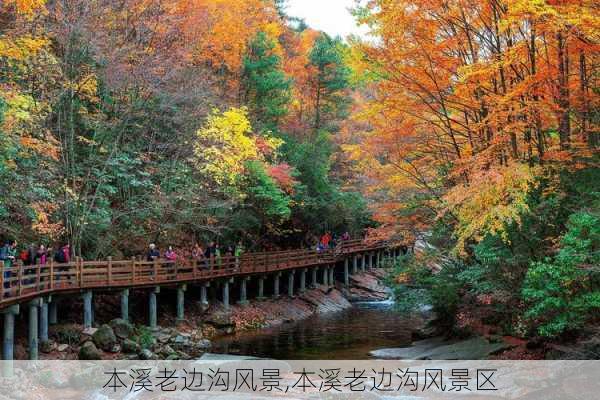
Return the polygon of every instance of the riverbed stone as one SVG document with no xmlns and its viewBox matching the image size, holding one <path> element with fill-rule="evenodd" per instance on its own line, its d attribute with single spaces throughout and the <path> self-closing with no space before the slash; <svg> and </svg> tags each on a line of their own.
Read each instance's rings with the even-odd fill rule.
<svg viewBox="0 0 600 400">
<path fill-rule="evenodd" d="M 175 351 L 171 346 L 167 345 L 164 346 L 159 349 L 159 354 L 165 357 L 167 356 L 175 353 Z"/>
<path fill-rule="evenodd" d="M 206 339 L 202 339 L 195 342 L 194 343 L 196 349 L 201 350 L 201 351 L 210 349 L 212 347 L 212 343 L 210 340 Z"/>
<path fill-rule="evenodd" d="M 109 325 L 105 324 L 100 327 L 92 336 L 93 341 L 97 347 L 105 351 L 110 351 L 117 341 L 116 335 L 113 330 Z"/>
<path fill-rule="evenodd" d="M 177 333 L 176 330 L 169 328 L 162 328 L 154 334 L 154 338 L 155 337 L 157 342 L 163 344 L 169 342 L 173 336 Z"/>
<path fill-rule="evenodd" d="M 64 352 L 68 350 L 70 346 L 67 344 L 60 344 L 59 346 L 58 344 L 57 351 L 62 352 Z"/>
<path fill-rule="evenodd" d="M 44 341 L 40 342 L 40 351 L 43 353 L 50 353 L 57 349 L 57 345 L 55 341 L 50 340 L 48 341 Z"/>
<path fill-rule="evenodd" d="M 122 343 L 122 351 L 125 353 L 137 353 L 140 351 L 140 347 L 138 343 L 134 341 L 129 339 L 125 339 Z"/>
<path fill-rule="evenodd" d="M 117 337 L 121 339 L 125 339 L 131 337 L 134 332 L 134 326 L 129 322 L 119 318 L 120 319 L 114 319 L 110 321 L 110 325 L 114 332 Z"/>
<path fill-rule="evenodd" d="M 111 353 L 120 353 L 122 349 L 122 347 L 119 343 L 115 343 L 111 348 L 109 351 Z"/>
<path fill-rule="evenodd" d="M 155 358 L 155 356 L 153 352 L 148 349 L 142 349 L 138 354 L 140 360 L 151 360 Z"/>
<path fill-rule="evenodd" d="M 381 359 L 402 359 L 425 360 L 474 360 L 487 359 L 490 355 L 512 347 L 508 344 L 503 342 L 495 343 L 491 343 L 481 337 L 476 337 L 470 339 L 452 343 L 439 338 L 421 341 L 413 343 L 413 346 L 404 348 L 392 348 L 380 349 L 370 352 L 371 356 Z"/>
<path fill-rule="evenodd" d="M 190 343 L 190 338 L 189 336 L 185 336 L 181 334 L 178 334 L 173 340 L 172 338 L 172 343 L 182 346 L 188 346 Z"/>
<path fill-rule="evenodd" d="M 87 328 L 85 328 L 82 332 L 83 335 L 92 336 L 98 329 L 99 328 L 89 327 Z"/>
<path fill-rule="evenodd" d="M 92 341 L 86 341 L 80 348 L 78 358 L 81 360 L 99 360 L 103 357 L 101 352 Z"/>
<path fill-rule="evenodd" d="M 221 329 L 233 326 L 234 324 L 231 313 L 223 310 L 219 310 L 208 316 L 205 322 L 212 325 L 217 328 L 221 328 Z"/>
</svg>

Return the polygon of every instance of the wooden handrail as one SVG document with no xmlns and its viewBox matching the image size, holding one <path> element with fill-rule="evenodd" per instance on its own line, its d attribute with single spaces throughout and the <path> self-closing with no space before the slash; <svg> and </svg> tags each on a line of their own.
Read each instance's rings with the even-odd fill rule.
<svg viewBox="0 0 600 400">
<path fill-rule="evenodd" d="M 114 260 L 109 256 L 107 260 L 97 261 L 85 261 L 80 257 L 75 257 L 73 261 L 68 263 L 56 263 L 51 259 L 44 265 L 23 266 L 20 261 L 14 262 L 9 269 L 0 260 L 0 309 L 20 301 L 55 292 L 97 288 L 101 289 L 114 288 L 151 286 L 159 284 L 174 284 L 245 275 L 262 272 L 266 273 L 325 264 L 331 264 L 337 261 L 339 256 L 382 249 L 389 247 L 386 242 L 368 243 L 358 239 L 338 243 L 335 249 L 327 249 L 319 252 L 307 249 L 252 253 L 247 253 L 240 256 L 224 256 L 203 260 L 180 259 L 176 262 L 163 259 L 147 261 L 133 257 L 128 260 Z"/>
</svg>

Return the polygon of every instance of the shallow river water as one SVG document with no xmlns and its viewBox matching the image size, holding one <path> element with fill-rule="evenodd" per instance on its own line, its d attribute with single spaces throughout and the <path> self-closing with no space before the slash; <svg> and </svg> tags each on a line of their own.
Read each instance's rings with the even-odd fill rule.
<svg viewBox="0 0 600 400">
<path fill-rule="evenodd" d="M 414 321 L 393 309 L 393 302 L 371 302 L 355 303 L 352 308 L 339 312 L 312 316 L 305 320 L 266 329 L 255 332 L 239 334 L 218 339 L 213 342 L 212 352 L 216 353 L 282 359 L 369 359 L 369 352 L 379 348 L 408 346 L 411 342 L 411 327 L 414 327 Z"/>
</svg>

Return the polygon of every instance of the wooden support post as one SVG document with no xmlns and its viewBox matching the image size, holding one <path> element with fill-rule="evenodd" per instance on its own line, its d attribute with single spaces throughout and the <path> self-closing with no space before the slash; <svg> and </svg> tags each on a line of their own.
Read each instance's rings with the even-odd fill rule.
<svg viewBox="0 0 600 400">
<path fill-rule="evenodd" d="M 349 281 L 349 260 L 350 259 L 346 258 L 344 260 L 344 285 L 347 289 L 350 286 Z"/>
<path fill-rule="evenodd" d="M 177 320 L 180 321 L 184 320 L 184 312 L 185 296 L 185 292 L 187 288 L 188 287 L 185 284 L 181 285 L 177 288 Z"/>
<path fill-rule="evenodd" d="M 9 307 L 1 312 L 4 314 L 3 339 L 3 360 L 13 360 L 14 356 L 14 341 L 15 315 L 19 315 L 20 308 L 18 304 L 9 306 Z"/>
<path fill-rule="evenodd" d="M 29 360 L 38 360 L 38 349 L 39 345 L 38 336 L 38 310 L 40 303 L 40 299 L 35 299 L 29 303 L 29 325 L 28 329 L 29 355 Z"/>
<path fill-rule="evenodd" d="M 332 264 L 329 268 L 329 286 L 334 287 L 335 287 L 335 264 Z"/>
<path fill-rule="evenodd" d="M 84 329 L 92 327 L 93 323 L 93 314 L 92 308 L 93 294 L 91 290 L 87 290 L 82 294 L 83 300 L 83 304 L 84 308 L 83 313 L 84 313 L 83 320 L 83 325 Z"/>
<path fill-rule="evenodd" d="M 300 272 L 300 293 L 305 293 L 306 291 L 306 278 L 307 268 L 303 268 Z"/>
<path fill-rule="evenodd" d="M 121 312 L 121 318 L 126 321 L 129 321 L 129 289 L 123 289 L 121 292 L 120 298 Z"/>
<path fill-rule="evenodd" d="M 274 283 L 273 296 L 274 298 L 278 298 L 280 294 L 280 278 L 281 274 L 280 272 L 276 272 L 274 276 Z"/>
<path fill-rule="evenodd" d="M 50 288 L 51 290 L 54 289 L 55 285 L 54 266 L 54 264 L 53 259 L 50 259 L 49 264 L 49 272 Z"/>
<path fill-rule="evenodd" d="M 22 274 L 23 268 L 18 268 L 17 276 L 18 282 L 17 292 L 17 296 L 20 297 L 22 293 Z"/>
<path fill-rule="evenodd" d="M 133 285 L 136 281 L 136 274 L 137 266 L 136 259 L 137 258 L 133 257 L 131 259 L 132 264 L 131 271 L 131 282 Z"/>
<path fill-rule="evenodd" d="M 57 322 L 58 302 L 57 298 L 53 297 L 50 303 L 49 304 L 49 324 L 53 325 L 58 323 Z"/>
<path fill-rule="evenodd" d="M 208 308 L 209 304 L 208 299 L 208 294 L 207 292 L 210 285 L 210 282 L 203 282 L 201 285 L 201 307 L 204 309 Z"/>
<path fill-rule="evenodd" d="M 247 282 L 248 282 L 250 278 L 248 277 L 242 277 L 240 281 L 240 299 L 237 304 L 244 305 L 248 304 L 247 295 Z"/>
<path fill-rule="evenodd" d="M 229 310 L 230 306 L 229 289 L 229 287 L 230 279 L 227 279 L 223 282 L 222 289 L 223 305 L 226 310 Z M 233 281 L 233 279 L 230 280 Z"/>
<path fill-rule="evenodd" d="M 157 329 L 157 294 L 160 293 L 160 287 L 157 286 L 150 291 L 149 298 L 149 325 L 150 329 L 155 330 Z"/>
<path fill-rule="evenodd" d="M 76 282 L 74 283 L 78 284 L 79 289 L 84 287 L 84 276 L 83 263 L 83 259 L 80 257 L 75 257 L 76 271 Z M 69 281 L 71 280 L 69 276 Z"/>
<path fill-rule="evenodd" d="M 264 293 L 264 285 L 265 277 L 264 275 L 260 275 L 258 278 L 258 294 L 257 298 L 258 300 L 262 300 L 265 298 Z"/>
<path fill-rule="evenodd" d="M 292 270 L 288 272 L 288 296 L 290 297 L 294 297 L 294 278 L 295 272 Z"/>
<path fill-rule="evenodd" d="M 41 342 L 48 342 L 48 325 L 49 319 L 48 298 L 40 298 L 39 317 L 39 338 Z"/>
<path fill-rule="evenodd" d="M 108 285 L 111 286 L 112 286 L 112 258 L 110 255 L 107 259 L 107 275 Z"/>
</svg>

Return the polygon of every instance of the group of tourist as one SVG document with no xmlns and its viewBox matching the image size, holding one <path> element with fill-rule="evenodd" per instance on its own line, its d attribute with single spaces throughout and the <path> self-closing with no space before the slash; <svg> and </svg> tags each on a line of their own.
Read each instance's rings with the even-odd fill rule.
<svg viewBox="0 0 600 400">
<path fill-rule="evenodd" d="M 54 249 L 41 244 L 39 246 L 31 245 L 24 248 L 19 253 L 16 240 L 7 240 L 0 249 L 0 259 L 4 264 L 5 268 L 11 268 L 15 262 L 20 260 L 23 266 L 44 265 L 52 258 L 56 263 L 69 263 L 72 257 L 71 249 L 69 244 L 65 244 Z M 223 258 L 232 257 L 239 258 L 244 252 L 244 247 L 241 241 L 234 246 L 227 246 L 223 251 L 219 243 L 212 241 L 205 246 L 199 243 L 195 243 L 191 251 L 191 259 L 196 261 L 202 265 L 210 266 L 220 264 Z M 168 246 L 166 250 L 163 254 L 154 243 L 150 243 L 146 256 L 146 261 L 154 261 L 160 259 L 176 262 L 180 255 L 172 246 Z M 338 237 L 328 231 L 319 238 L 316 250 L 319 252 L 335 248 L 340 241 L 345 241 L 350 240 L 350 236 L 348 232 Z"/>
<path fill-rule="evenodd" d="M 241 241 L 235 246 L 227 246 L 224 251 L 222 251 L 220 245 L 213 241 L 204 247 L 199 243 L 195 243 L 191 251 L 191 259 L 198 262 L 201 265 L 208 267 L 211 265 L 220 265 L 223 258 L 232 257 L 240 257 L 244 252 L 244 248 Z M 154 261 L 162 258 L 169 261 L 176 261 L 180 255 L 170 245 L 162 255 L 155 243 L 150 243 L 146 258 L 147 261 Z"/>
<path fill-rule="evenodd" d="M 20 261 L 24 266 L 45 265 L 53 256 L 53 260 L 58 263 L 66 263 L 70 262 L 72 256 L 71 249 L 69 244 L 65 244 L 56 248 L 56 250 L 50 247 L 47 248 L 44 244 L 40 244 L 39 246 L 31 245 L 22 249 L 19 253 L 16 240 L 8 240 L 0 249 L 0 259 L 4 264 L 4 266 L 8 268 L 12 267 L 15 262 Z"/>
<path fill-rule="evenodd" d="M 4 268 L 3 279 L 4 277 L 4 288 L 10 288 L 11 284 L 10 279 L 16 271 L 12 268 L 18 265 L 23 267 L 23 273 L 30 276 L 36 272 L 34 266 L 43 266 L 47 264 L 52 256 L 54 262 L 61 264 L 70 262 L 72 257 L 70 245 L 66 244 L 60 246 L 54 251 L 51 247 L 47 248 L 43 243 L 38 246 L 32 245 L 24 248 L 18 253 L 17 240 L 7 240 L 0 249 L 0 260 L 3 264 Z M 25 283 L 34 281 L 28 278 Z"/>
<path fill-rule="evenodd" d="M 316 249 L 319 253 L 326 250 L 335 248 L 339 242 L 341 242 L 350 240 L 350 235 L 347 231 L 338 238 L 335 234 L 333 236 L 329 230 L 323 235 L 322 235 L 317 244 Z"/>
</svg>

